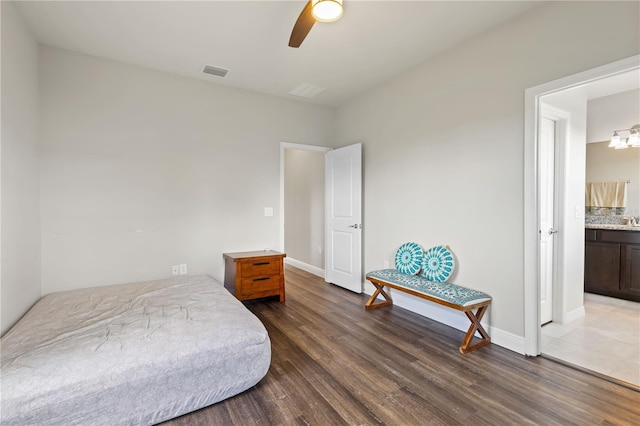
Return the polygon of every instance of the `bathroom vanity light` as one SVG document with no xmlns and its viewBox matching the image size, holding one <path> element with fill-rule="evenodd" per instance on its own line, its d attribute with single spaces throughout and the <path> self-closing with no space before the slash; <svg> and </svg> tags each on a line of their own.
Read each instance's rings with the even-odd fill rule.
<svg viewBox="0 0 640 426">
<path fill-rule="evenodd" d="M 631 147 L 640 148 L 640 123 L 628 129 L 622 129 L 614 131 L 612 138 L 608 147 L 618 149 L 625 149 Z M 629 136 L 626 138 L 621 138 L 618 132 L 629 132 Z"/>
</svg>

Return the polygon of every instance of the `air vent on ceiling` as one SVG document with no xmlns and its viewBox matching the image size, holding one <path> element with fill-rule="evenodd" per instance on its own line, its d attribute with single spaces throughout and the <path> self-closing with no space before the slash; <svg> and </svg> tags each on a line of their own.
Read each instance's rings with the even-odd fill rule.
<svg viewBox="0 0 640 426">
<path fill-rule="evenodd" d="M 202 71 L 202 72 L 220 77 L 224 77 L 228 74 L 229 70 L 217 67 L 210 65 L 205 65 Z"/>
<path fill-rule="evenodd" d="M 308 98 L 313 98 L 322 92 L 326 90 L 326 88 L 318 86 L 313 85 L 308 83 L 302 83 L 294 89 L 287 93 L 291 95 Z"/>
</svg>

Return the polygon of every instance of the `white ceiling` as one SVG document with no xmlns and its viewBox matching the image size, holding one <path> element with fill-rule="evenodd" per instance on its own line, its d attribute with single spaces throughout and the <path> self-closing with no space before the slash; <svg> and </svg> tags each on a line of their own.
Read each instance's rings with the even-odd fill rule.
<svg viewBox="0 0 640 426">
<path fill-rule="evenodd" d="M 287 46 L 292 27 L 305 4 L 305 0 L 278 1 L 18 1 L 18 9 L 40 43 L 212 82 L 295 99 L 289 92 L 303 82 L 328 88 L 309 102 L 329 106 L 338 106 L 412 68 L 434 56 L 509 20 L 542 3 L 525 1 L 368 1 L 346 0 L 344 16 L 335 23 L 316 23 L 300 48 L 294 49 Z M 208 75 L 201 72 L 205 63 L 231 70 L 225 79 Z"/>
<path fill-rule="evenodd" d="M 597 80 L 586 85 L 586 92 L 588 100 L 599 98 L 616 94 L 627 91 L 634 90 L 640 88 L 640 68 L 632 71 L 627 72 L 604 78 Z"/>
</svg>

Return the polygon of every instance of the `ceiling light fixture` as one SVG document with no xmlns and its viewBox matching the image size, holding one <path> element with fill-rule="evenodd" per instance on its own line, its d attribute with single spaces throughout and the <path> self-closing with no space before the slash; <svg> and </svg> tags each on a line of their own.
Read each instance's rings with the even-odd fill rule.
<svg viewBox="0 0 640 426">
<path fill-rule="evenodd" d="M 315 19 L 320 22 L 333 22 L 339 19 L 343 14 L 343 9 L 342 0 L 312 0 L 312 14 Z"/>
<path fill-rule="evenodd" d="M 640 148 L 640 123 L 628 129 L 623 129 L 615 130 L 608 146 L 608 147 L 616 149 L 625 149 L 629 147 L 633 147 Z M 618 132 L 629 132 L 629 136 L 625 139 L 626 138 L 621 138 Z"/>
</svg>

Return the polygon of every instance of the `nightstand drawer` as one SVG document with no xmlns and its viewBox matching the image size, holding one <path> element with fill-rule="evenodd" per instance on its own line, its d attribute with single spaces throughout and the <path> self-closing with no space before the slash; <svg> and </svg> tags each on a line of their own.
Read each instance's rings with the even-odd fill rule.
<svg viewBox="0 0 640 426">
<path fill-rule="evenodd" d="M 272 276 L 265 276 L 249 278 L 245 278 L 241 280 L 242 295 L 245 296 L 252 295 L 257 293 L 273 291 L 274 294 L 278 294 L 280 285 L 280 275 Z"/>
<path fill-rule="evenodd" d="M 266 276 L 269 275 L 280 275 L 281 260 L 267 260 L 258 259 L 248 262 L 241 262 L 241 271 L 242 277 Z"/>
</svg>

